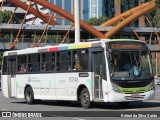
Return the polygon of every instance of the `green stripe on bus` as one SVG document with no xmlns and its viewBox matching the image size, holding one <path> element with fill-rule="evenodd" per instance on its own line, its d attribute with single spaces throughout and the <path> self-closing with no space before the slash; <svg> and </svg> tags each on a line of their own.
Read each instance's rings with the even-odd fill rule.
<svg viewBox="0 0 160 120">
<path fill-rule="evenodd" d="M 89 78 L 87 81 L 88 86 L 92 87 L 91 86 L 91 80 Z"/>
<path fill-rule="evenodd" d="M 51 80 L 49 80 L 49 87 L 51 87 L 52 83 L 51 84 Z"/>
<path fill-rule="evenodd" d="M 78 45 L 70 45 L 69 44 L 68 49 L 78 49 Z"/>
<path fill-rule="evenodd" d="M 119 89 L 121 93 L 127 94 L 140 93 L 148 92 L 150 89 L 150 85 L 149 85 L 145 87 L 131 88 L 123 88 L 118 86 Z"/>
<path fill-rule="evenodd" d="M 19 82 L 16 81 L 16 88 L 17 88 L 21 87 L 19 86 Z"/>
</svg>

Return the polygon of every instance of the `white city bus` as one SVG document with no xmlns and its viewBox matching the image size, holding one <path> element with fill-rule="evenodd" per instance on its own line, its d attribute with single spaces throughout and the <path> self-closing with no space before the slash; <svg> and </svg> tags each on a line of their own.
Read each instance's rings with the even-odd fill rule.
<svg viewBox="0 0 160 120">
<path fill-rule="evenodd" d="M 80 101 L 82 107 L 86 108 L 90 107 L 92 102 L 115 102 L 121 105 L 126 105 L 133 101 L 142 101 L 147 100 L 154 99 L 155 86 L 150 55 L 150 52 L 145 42 L 137 40 L 123 39 L 104 39 L 106 40 L 87 42 L 83 42 L 71 44 L 66 44 L 51 46 L 33 48 L 29 48 L 21 50 L 16 50 L 4 52 L 3 58 L 2 75 L 2 92 L 5 97 L 16 98 L 24 98 L 28 104 L 32 104 L 37 100 L 48 100 L 71 101 Z"/>
</svg>

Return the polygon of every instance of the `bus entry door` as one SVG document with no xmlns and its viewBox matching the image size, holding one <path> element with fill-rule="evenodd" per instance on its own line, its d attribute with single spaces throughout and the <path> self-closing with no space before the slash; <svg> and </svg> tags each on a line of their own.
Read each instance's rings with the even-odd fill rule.
<svg viewBox="0 0 160 120">
<path fill-rule="evenodd" d="M 10 63 L 8 63 L 9 67 L 8 72 L 9 72 L 8 79 L 8 89 L 9 97 L 16 97 L 16 78 L 15 80 L 16 74 L 16 58 L 12 58 L 11 60 L 10 58 L 8 62 Z"/>
<path fill-rule="evenodd" d="M 103 98 L 103 94 L 102 91 L 103 93 L 102 88 L 102 52 L 93 52 L 92 55 L 92 70 L 94 74 L 93 90 L 95 100 L 96 99 L 102 99 Z"/>
</svg>

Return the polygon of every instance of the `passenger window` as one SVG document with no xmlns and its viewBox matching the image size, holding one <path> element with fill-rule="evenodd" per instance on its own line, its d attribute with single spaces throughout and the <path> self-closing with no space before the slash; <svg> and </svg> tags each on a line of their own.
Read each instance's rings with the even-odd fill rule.
<svg viewBox="0 0 160 120">
<path fill-rule="evenodd" d="M 4 57 L 3 60 L 3 69 L 2 74 L 5 75 L 7 74 L 7 57 Z"/>
<path fill-rule="evenodd" d="M 40 54 L 30 54 L 32 55 L 28 55 L 28 72 L 39 72 L 40 70 Z"/>
<path fill-rule="evenodd" d="M 21 73 L 26 73 L 27 71 L 27 55 L 20 55 L 22 56 L 18 56 L 18 71 L 16 72 Z"/>
<path fill-rule="evenodd" d="M 72 69 L 75 70 L 88 70 L 88 50 L 82 49 L 84 50 L 81 50 L 73 51 L 72 57 L 73 55 L 72 60 L 73 64 Z"/>
<path fill-rule="evenodd" d="M 60 52 L 57 52 L 56 55 L 56 68 L 54 68 L 58 71 L 62 70 L 61 69 L 60 56 Z"/>
<path fill-rule="evenodd" d="M 54 70 L 53 63 L 52 58 L 53 60 L 53 54 L 55 53 L 42 53 L 41 56 L 42 61 L 41 62 L 41 70 L 44 71 L 50 71 Z"/>
</svg>

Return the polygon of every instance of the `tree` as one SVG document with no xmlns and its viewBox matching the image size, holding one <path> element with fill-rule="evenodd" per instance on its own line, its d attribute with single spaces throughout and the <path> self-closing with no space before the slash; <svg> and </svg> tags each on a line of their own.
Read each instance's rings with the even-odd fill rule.
<svg viewBox="0 0 160 120">
<path fill-rule="evenodd" d="M 10 18 L 11 14 L 12 16 L 12 11 L 5 10 L 2 12 L 0 12 L 0 23 L 7 23 Z M 21 23 L 21 20 L 20 20 L 14 15 L 11 21 L 12 24 L 17 24 Z"/>
<path fill-rule="evenodd" d="M 157 7 L 155 11 L 154 10 L 154 15 L 153 12 L 150 14 L 151 18 L 150 16 L 151 21 L 154 26 L 155 27 L 156 27 L 160 28 L 160 20 L 159 22 L 160 18 L 160 0 L 159 1 L 159 3 L 157 3 Z M 153 16 L 154 16 L 154 17 L 153 18 Z"/>
<path fill-rule="evenodd" d="M 88 24 L 94 26 L 92 25 L 97 26 L 99 25 L 99 22 L 97 18 L 96 17 L 94 18 L 90 18 L 87 22 Z"/>
<path fill-rule="evenodd" d="M 103 17 L 95 18 L 97 17 L 93 18 L 91 18 L 86 22 L 89 24 L 93 26 L 98 26 L 102 24 L 103 23 L 109 19 L 105 16 L 101 16 Z"/>
</svg>

